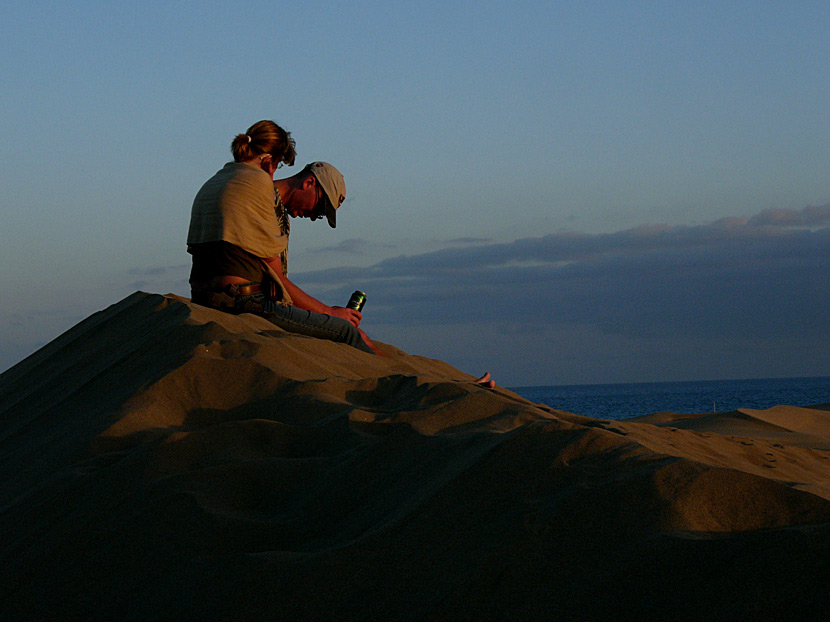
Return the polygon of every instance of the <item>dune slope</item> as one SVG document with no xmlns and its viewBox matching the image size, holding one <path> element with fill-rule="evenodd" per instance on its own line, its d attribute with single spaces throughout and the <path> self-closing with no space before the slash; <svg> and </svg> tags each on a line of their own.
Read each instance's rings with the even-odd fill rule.
<svg viewBox="0 0 830 622">
<path fill-rule="evenodd" d="M 177 297 L 138 293 L 89 318 L 0 377 L 0 609 L 14 619 L 164 620 L 169 619 L 609 619 L 737 619 L 818 614 L 830 605 L 826 584 L 830 567 L 830 474 L 823 413 L 816 410 L 749 411 L 708 419 L 664 415 L 627 422 L 598 421 L 531 403 L 506 390 L 478 388 L 471 377 L 442 362 L 407 354 L 384 344 L 390 358 L 372 356 L 346 346 L 290 334 L 253 315 L 224 315 Z"/>
</svg>

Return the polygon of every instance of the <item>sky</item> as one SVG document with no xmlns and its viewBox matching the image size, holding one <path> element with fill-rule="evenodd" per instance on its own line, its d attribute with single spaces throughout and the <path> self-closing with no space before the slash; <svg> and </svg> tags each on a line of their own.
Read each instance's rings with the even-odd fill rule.
<svg viewBox="0 0 830 622">
<path fill-rule="evenodd" d="M 5 370 L 86 317 L 139 290 L 189 296 L 186 235 L 193 195 L 230 158 L 230 140 L 259 119 L 272 119 L 291 132 L 297 143 L 297 166 L 276 172 L 287 177 L 311 160 L 332 161 L 345 175 L 348 193 L 335 229 L 302 220 L 292 226 L 290 273 L 296 283 L 328 304 L 344 304 L 354 288 L 369 295 L 362 326 L 370 336 L 416 354 L 439 358 L 475 375 L 487 370 L 504 386 L 666 381 L 830 375 L 830 11 L 827 1 L 551 2 L 97 2 L 34 1 L 0 9 L 0 155 L 0 245 L 4 262 L 0 278 L 0 370 Z"/>
</svg>

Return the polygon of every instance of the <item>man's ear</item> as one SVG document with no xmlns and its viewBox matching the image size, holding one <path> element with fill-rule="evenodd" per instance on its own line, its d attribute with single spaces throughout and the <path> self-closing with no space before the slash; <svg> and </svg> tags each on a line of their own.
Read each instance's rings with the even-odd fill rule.
<svg viewBox="0 0 830 622">
<path fill-rule="evenodd" d="M 305 190 L 312 187 L 316 185 L 316 178 L 312 175 L 308 175 L 303 181 L 302 188 Z"/>
<path fill-rule="evenodd" d="M 272 157 L 269 153 L 260 159 L 260 167 L 267 173 L 271 174 L 272 161 Z"/>
</svg>

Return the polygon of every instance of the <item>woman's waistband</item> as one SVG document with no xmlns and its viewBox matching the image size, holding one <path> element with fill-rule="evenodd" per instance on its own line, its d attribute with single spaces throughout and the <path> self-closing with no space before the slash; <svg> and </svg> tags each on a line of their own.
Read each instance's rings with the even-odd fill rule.
<svg viewBox="0 0 830 622">
<path fill-rule="evenodd" d="M 222 309 L 232 306 L 236 306 L 247 299 L 261 300 L 280 301 L 281 293 L 276 283 L 272 281 L 263 283 L 253 282 L 228 284 L 223 287 L 210 287 L 191 290 L 191 300 L 195 303 Z"/>
</svg>

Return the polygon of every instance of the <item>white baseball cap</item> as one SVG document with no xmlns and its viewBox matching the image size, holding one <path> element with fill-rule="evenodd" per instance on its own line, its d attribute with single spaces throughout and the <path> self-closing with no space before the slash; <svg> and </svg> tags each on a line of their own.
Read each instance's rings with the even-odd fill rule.
<svg viewBox="0 0 830 622">
<path fill-rule="evenodd" d="M 317 180 L 324 191 L 327 199 L 325 207 L 325 213 L 330 226 L 336 228 L 336 210 L 341 206 L 345 199 L 346 193 L 346 188 L 344 178 L 340 171 L 330 164 L 322 161 L 311 162 L 307 167 Z"/>
</svg>

